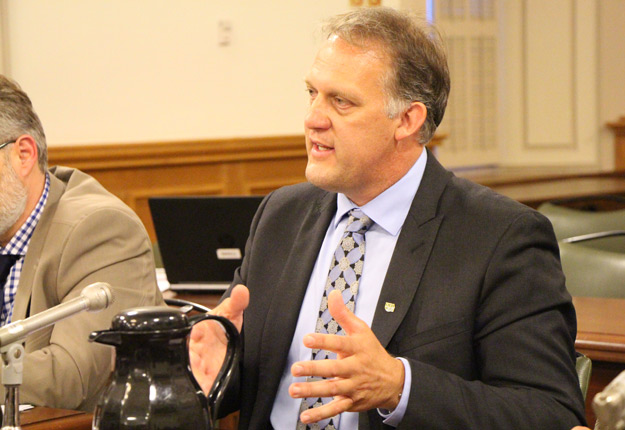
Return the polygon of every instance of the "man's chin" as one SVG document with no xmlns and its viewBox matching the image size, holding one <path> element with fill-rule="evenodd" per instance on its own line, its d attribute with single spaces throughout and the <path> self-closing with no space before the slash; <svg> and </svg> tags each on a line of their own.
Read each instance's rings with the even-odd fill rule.
<svg viewBox="0 0 625 430">
<path fill-rule="evenodd" d="M 306 177 L 309 183 L 317 187 L 330 192 L 340 192 L 340 184 L 337 180 L 330 177 L 326 174 L 326 175 L 319 174 L 320 172 L 312 170 L 310 172 L 307 168 L 306 173 Z"/>
<path fill-rule="evenodd" d="M 305 176 L 308 182 L 318 187 L 323 188 L 324 181 L 323 179 L 324 177 L 319 166 L 313 165 L 309 162 L 306 168 L 305 172 Z"/>
</svg>

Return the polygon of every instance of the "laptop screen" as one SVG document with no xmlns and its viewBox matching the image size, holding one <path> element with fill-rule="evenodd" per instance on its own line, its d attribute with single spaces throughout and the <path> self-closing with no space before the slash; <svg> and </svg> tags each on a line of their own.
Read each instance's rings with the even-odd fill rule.
<svg viewBox="0 0 625 430">
<path fill-rule="evenodd" d="M 223 197 L 209 196 L 185 196 L 183 197 L 151 197 L 148 201 L 166 275 L 172 289 L 178 284 L 198 284 L 198 289 L 203 289 L 200 284 L 229 284 L 232 280 L 235 269 L 241 264 L 252 219 L 263 197 L 256 196 Z"/>
</svg>

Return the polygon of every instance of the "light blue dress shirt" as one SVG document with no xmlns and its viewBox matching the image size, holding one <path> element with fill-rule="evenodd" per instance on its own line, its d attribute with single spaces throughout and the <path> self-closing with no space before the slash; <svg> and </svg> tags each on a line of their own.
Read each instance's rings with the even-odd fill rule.
<svg viewBox="0 0 625 430">
<path fill-rule="evenodd" d="M 427 153 L 425 149 L 417 161 L 405 176 L 370 202 L 361 207 L 362 211 L 375 222 L 366 233 L 366 250 L 364 267 L 356 300 L 355 315 L 371 326 L 386 273 L 400 232 L 421 181 L 427 160 Z M 303 345 L 302 340 L 305 335 L 314 333 L 318 312 L 333 254 L 342 236 L 347 224 L 347 212 L 357 206 L 342 194 L 338 194 L 336 215 L 328 228 L 312 273 L 300 311 L 298 321 L 271 414 L 271 422 L 274 429 L 295 429 L 302 399 L 293 399 L 288 392 L 289 386 L 295 382 L 303 382 L 306 378 L 295 378 L 291 375 L 290 368 L 294 362 L 311 360 L 311 350 Z M 411 375 L 408 362 L 402 359 L 406 372 L 404 388 L 400 404 L 391 414 L 383 416 L 387 424 L 397 426 L 403 417 L 407 406 L 411 383 Z M 358 413 L 346 412 L 341 415 L 339 430 L 356 430 L 358 426 Z"/>
</svg>

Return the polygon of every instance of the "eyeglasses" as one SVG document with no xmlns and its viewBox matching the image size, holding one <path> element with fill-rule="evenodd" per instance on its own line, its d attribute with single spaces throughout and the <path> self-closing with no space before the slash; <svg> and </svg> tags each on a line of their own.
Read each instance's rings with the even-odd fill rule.
<svg viewBox="0 0 625 430">
<path fill-rule="evenodd" d="M 15 141 L 8 141 L 10 142 L 5 142 L 0 144 L 0 149 L 2 149 L 7 146 L 13 143 L 15 143 Z"/>
</svg>

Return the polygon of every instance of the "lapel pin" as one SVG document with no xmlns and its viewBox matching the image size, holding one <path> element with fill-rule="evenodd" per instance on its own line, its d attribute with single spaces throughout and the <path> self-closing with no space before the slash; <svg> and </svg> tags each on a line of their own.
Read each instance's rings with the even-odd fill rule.
<svg viewBox="0 0 625 430">
<path fill-rule="evenodd" d="M 390 313 L 395 311 L 395 305 L 394 303 L 386 302 L 384 307 L 385 311 Z"/>
</svg>

